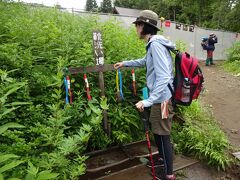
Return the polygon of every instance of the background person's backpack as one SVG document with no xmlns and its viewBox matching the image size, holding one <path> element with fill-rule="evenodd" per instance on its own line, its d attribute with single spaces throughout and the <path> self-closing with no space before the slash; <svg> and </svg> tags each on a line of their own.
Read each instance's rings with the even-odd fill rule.
<svg viewBox="0 0 240 180">
<path fill-rule="evenodd" d="M 170 84 L 168 84 L 173 96 L 173 102 L 174 102 L 176 106 L 177 104 L 182 105 L 188 106 L 191 104 L 192 100 L 197 99 L 203 87 L 203 84 L 204 80 L 202 72 L 198 64 L 198 60 L 194 57 L 190 56 L 187 52 L 182 53 L 178 51 L 174 50 L 170 50 L 176 54 L 175 59 L 175 75 L 173 85 L 174 89 L 171 88 Z"/>
<path fill-rule="evenodd" d="M 204 50 L 208 50 L 208 38 L 206 37 L 202 37 L 201 45 L 203 49 Z"/>
</svg>

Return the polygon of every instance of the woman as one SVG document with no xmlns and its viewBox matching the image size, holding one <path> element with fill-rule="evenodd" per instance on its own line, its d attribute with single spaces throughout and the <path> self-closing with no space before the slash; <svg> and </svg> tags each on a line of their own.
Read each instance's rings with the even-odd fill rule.
<svg viewBox="0 0 240 180">
<path fill-rule="evenodd" d="M 166 180 L 175 180 L 176 178 L 173 172 L 173 154 L 172 147 L 170 139 L 170 133 L 171 129 L 173 112 L 172 111 L 171 99 L 172 95 L 170 90 L 168 86 L 172 86 L 173 78 L 173 69 L 172 58 L 169 49 L 174 49 L 175 45 L 168 40 L 162 36 L 156 35 L 159 30 L 157 23 L 159 19 L 157 14 L 154 12 L 149 10 L 141 11 L 139 16 L 133 23 L 135 24 L 138 37 L 146 42 L 146 46 L 147 52 L 144 58 L 135 60 L 119 62 L 114 65 L 115 69 L 125 66 L 136 66 L 140 67 L 142 66 L 146 66 L 147 72 L 146 71 L 147 86 L 149 90 L 149 98 L 145 100 L 139 101 L 136 105 L 139 111 L 143 111 L 145 107 L 151 107 L 150 120 L 151 125 L 154 136 L 155 141 L 158 148 L 159 154 L 159 160 L 158 164 L 164 164 L 166 175 Z M 161 178 L 156 174 L 158 180 Z"/>
</svg>

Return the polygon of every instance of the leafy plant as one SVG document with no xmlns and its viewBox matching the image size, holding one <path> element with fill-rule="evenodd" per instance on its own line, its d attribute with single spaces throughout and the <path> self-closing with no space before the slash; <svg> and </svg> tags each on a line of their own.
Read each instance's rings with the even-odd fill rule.
<svg viewBox="0 0 240 180">
<path fill-rule="evenodd" d="M 233 45 L 232 47 L 227 50 L 228 54 L 228 60 L 232 62 L 235 61 L 240 61 L 240 55 L 239 51 L 240 47 L 240 42 L 238 41 L 236 41 Z"/>
<path fill-rule="evenodd" d="M 7 71 L 3 71 L 1 68 L 0 70 L 1 82 L 0 89 L 1 87 L 0 96 L 1 94 L 0 103 L 1 103 L 0 118 L 1 119 L 8 114 L 17 109 L 20 105 L 28 104 L 30 103 L 22 102 L 8 102 L 8 99 L 10 95 L 14 93 L 19 89 L 25 86 L 27 84 L 24 82 L 17 82 L 12 78 L 8 77 L 8 74 L 13 72 L 17 70 Z"/>
<path fill-rule="evenodd" d="M 208 112 L 201 107 L 198 101 L 196 101 L 189 107 L 183 107 L 179 108 L 180 112 L 184 119 L 185 123 L 183 127 L 174 125 L 174 135 L 173 137 L 176 144 L 177 150 L 188 154 L 192 154 L 200 158 L 208 161 L 208 164 L 216 166 L 219 169 L 225 169 L 232 161 L 228 154 L 228 150 L 230 149 L 230 145 L 226 136 L 221 130 L 218 125 L 216 121 L 210 116 Z"/>
<path fill-rule="evenodd" d="M 14 72 L 12 71 L 7 72 L 0 69 L 1 82 L 0 89 L 1 89 L 0 94 L 1 95 L 0 102 L 1 103 L 0 120 L 5 116 L 10 113 L 17 109 L 20 105 L 27 104 L 29 103 L 15 102 L 9 102 L 8 97 L 13 93 L 14 93 L 25 85 L 25 83 L 16 83 L 14 79 L 9 77 L 8 76 L 9 73 Z M 11 170 L 24 162 L 25 161 L 19 160 L 14 160 L 20 157 L 14 154 L 9 154 L 1 153 L 0 156 L 0 176 L 3 180 L 3 176 L 4 172 Z M 10 122 L 0 126 L 0 136 L 6 131 L 9 129 L 14 128 L 24 128 L 24 126 L 17 123 L 11 122 Z"/>
<path fill-rule="evenodd" d="M 25 176 L 24 180 L 42 180 L 53 179 L 57 178 L 59 174 L 55 173 L 51 173 L 53 172 L 47 170 L 39 172 L 39 168 L 37 168 L 30 162 L 28 162 L 28 165 L 29 167 L 27 171 L 29 173 Z"/>
<path fill-rule="evenodd" d="M 19 156 L 12 154 L 0 154 L 0 178 L 1 176 L 3 180 L 3 173 L 7 171 L 11 170 L 21 164 L 25 162 L 21 160 L 15 160 L 20 157 Z"/>
<path fill-rule="evenodd" d="M 240 74 L 240 52 L 239 54 L 240 46 L 240 41 L 239 43 L 238 41 L 234 43 L 232 47 L 227 50 L 228 54 L 228 58 L 226 62 L 225 62 L 223 66 L 224 66 L 224 69 L 230 72 L 232 72 L 237 75 L 239 76 Z"/>
</svg>

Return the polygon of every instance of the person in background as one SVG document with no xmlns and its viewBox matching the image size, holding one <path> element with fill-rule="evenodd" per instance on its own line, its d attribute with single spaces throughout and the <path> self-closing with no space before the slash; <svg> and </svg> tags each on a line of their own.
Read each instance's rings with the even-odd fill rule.
<svg viewBox="0 0 240 180">
<path fill-rule="evenodd" d="M 147 52 L 145 56 L 141 59 L 119 62 L 113 65 L 116 69 L 120 68 L 124 66 L 130 66 L 141 67 L 146 66 L 146 74 L 147 86 L 149 90 L 149 98 L 145 100 L 139 101 L 136 105 L 139 111 L 143 112 L 145 107 L 151 107 L 150 117 L 149 118 L 151 125 L 151 129 L 154 135 L 155 142 L 158 148 L 159 156 L 157 164 L 163 165 L 165 168 L 165 173 L 164 178 L 168 180 L 175 180 L 176 178 L 173 172 L 173 154 L 172 145 L 170 140 L 171 124 L 172 126 L 173 109 L 171 101 L 172 94 L 170 89 L 168 85 L 172 86 L 173 80 L 173 67 L 172 58 L 169 49 L 175 49 L 175 45 L 167 39 L 161 35 L 157 35 L 157 31 L 160 31 L 156 24 L 159 20 L 158 15 L 154 12 L 149 10 L 141 11 L 139 16 L 133 23 L 135 24 L 138 37 L 146 42 L 146 46 Z M 161 174 L 156 174 L 158 180 L 161 178 Z"/>
<path fill-rule="evenodd" d="M 215 43 L 216 43 L 218 42 L 217 37 L 215 34 L 211 33 L 209 36 L 207 44 L 207 48 L 205 49 L 207 49 L 207 53 L 206 66 L 213 65 L 214 65 L 213 60 L 213 53 L 215 49 Z"/>
</svg>

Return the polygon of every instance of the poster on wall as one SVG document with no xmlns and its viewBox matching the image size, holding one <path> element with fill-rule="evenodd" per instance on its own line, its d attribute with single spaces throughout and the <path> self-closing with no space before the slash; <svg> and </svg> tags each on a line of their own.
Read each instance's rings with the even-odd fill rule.
<svg viewBox="0 0 240 180">
<path fill-rule="evenodd" d="M 236 33 L 236 40 L 239 41 L 240 41 L 240 33 Z"/>
<path fill-rule="evenodd" d="M 189 27 L 189 31 L 192 32 L 194 32 L 194 25 L 190 25 Z"/>
<path fill-rule="evenodd" d="M 181 24 L 180 23 L 176 23 L 176 29 L 181 30 Z"/>
<path fill-rule="evenodd" d="M 186 31 L 188 31 L 188 25 L 183 24 L 185 25 L 183 25 L 183 30 Z"/>
<path fill-rule="evenodd" d="M 171 23 L 169 20 L 166 20 L 165 23 L 165 27 L 170 27 Z"/>
</svg>

